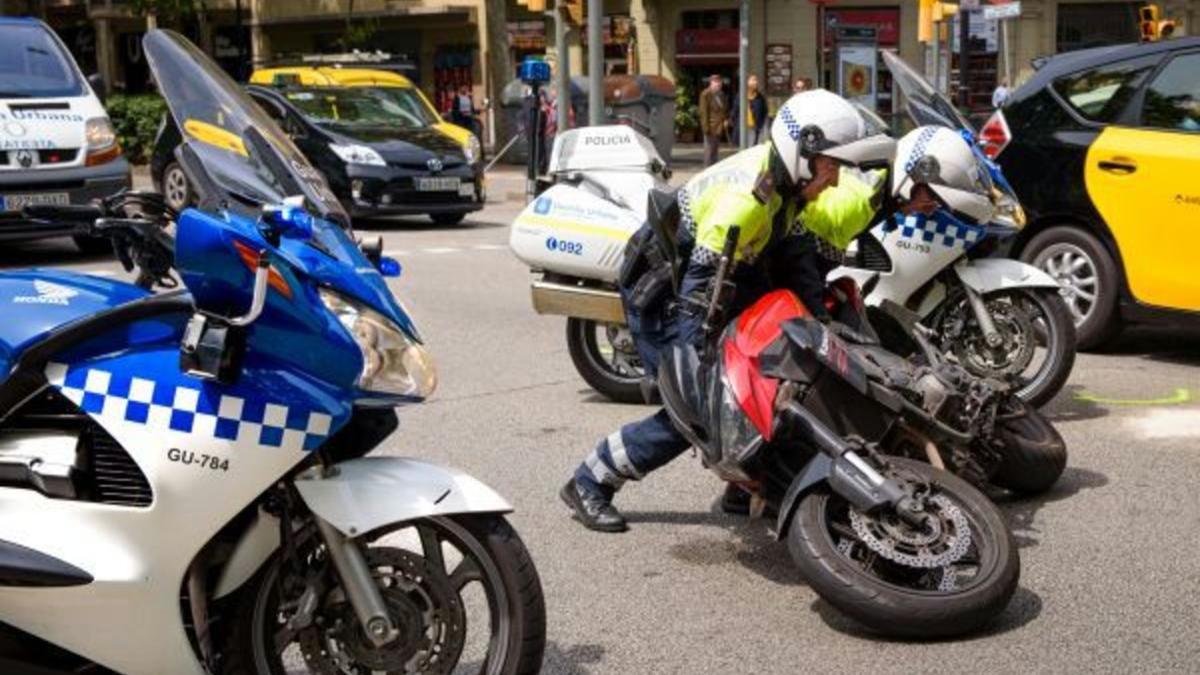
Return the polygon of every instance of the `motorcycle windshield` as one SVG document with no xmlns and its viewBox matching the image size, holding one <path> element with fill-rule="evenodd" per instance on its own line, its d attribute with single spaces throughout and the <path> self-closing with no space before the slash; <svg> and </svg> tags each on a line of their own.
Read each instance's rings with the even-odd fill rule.
<svg viewBox="0 0 1200 675">
<path fill-rule="evenodd" d="M 893 80 L 900 89 L 905 101 L 906 111 L 914 123 L 919 126 L 930 125 L 942 126 L 970 132 L 974 136 L 975 130 L 971 124 L 944 95 L 936 91 L 932 85 L 898 56 L 884 50 L 881 54 L 887 67 L 893 76 Z"/>
<path fill-rule="evenodd" d="M 270 204 L 280 204 L 289 196 L 304 196 L 308 209 L 326 219 L 348 224 L 349 218 L 321 174 L 315 170 L 294 144 L 269 116 L 259 108 L 225 72 L 186 38 L 170 30 L 152 30 L 143 39 L 144 51 L 154 79 L 186 144 L 197 154 L 209 179 L 233 199 L 254 208 Z"/>
</svg>

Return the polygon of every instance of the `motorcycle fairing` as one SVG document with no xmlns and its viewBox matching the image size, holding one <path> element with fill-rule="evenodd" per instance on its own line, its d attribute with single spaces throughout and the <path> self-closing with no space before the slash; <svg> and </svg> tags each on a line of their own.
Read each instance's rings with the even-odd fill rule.
<svg viewBox="0 0 1200 675">
<path fill-rule="evenodd" d="M 782 323 L 794 319 L 811 315 L 796 295 L 786 290 L 776 290 L 765 295 L 739 316 L 733 338 L 724 341 L 724 368 L 728 383 L 738 403 L 766 441 L 770 441 L 773 433 L 775 396 L 778 389 L 778 381 L 763 375 L 759 366 L 758 359 L 762 352 L 780 337 Z"/>
<path fill-rule="evenodd" d="M 853 350 L 849 349 L 843 340 L 818 321 L 806 317 L 789 321 L 782 326 L 782 331 L 794 346 L 813 355 L 818 361 L 831 370 L 862 394 L 868 394 L 868 379 L 866 367 L 858 360 L 860 356 Z"/>
<path fill-rule="evenodd" d="M 182 660 L 194 659 L 190 673 L 202 674 L 184 627 L 178 599 L 181 583 L 200 548 L 235 515 L 345 423 L 351 411 L 343 391 L 283 364 L 273 353 L 248 353 L 243 376 L 233 385 L 198 380 L 178 370 L 178 332 L 171 340 L 108 354 L 100 347 L 113 339 L 105 335 L 62 353 L 46 366 L 47 381 L 106 430 L 128 453 L 150 483 L 154 498 L 146 508 L 46 498 L 33 490 L 0 490 L 0 511 L 37 509 L 37 519 L 0 519 L 0 539 L 43 552 L 89 573 L 95 581 L 75 588 L 25 589 L 0 586 L 0 606 L 5 607 L 5 621 L 123 673 L 179 673 Z M 114 597 L 138 611 L 113 613 Z M 130 650 L 129 636 L 155 635 Z"/>
<path fill-rule="evenodd" d="M 0 274 L 0 307 L 4 308 L 4 321 L 0 321 L 0 384 L 6 379 L 13 365 L 25 350 L 62 326 L 146 296 L 147 292 L 133 285 L 113 280 L 97 278 L 62 270 L 33 269 Z"/>
</svg>

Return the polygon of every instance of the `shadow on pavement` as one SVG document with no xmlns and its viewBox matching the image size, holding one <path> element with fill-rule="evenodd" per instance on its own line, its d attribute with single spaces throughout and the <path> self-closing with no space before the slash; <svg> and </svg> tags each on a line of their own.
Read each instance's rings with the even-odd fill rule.
<svg viewBox="0 0 1200 675">
<path fill-rule="evenodd" d="M 908 640 L 885 637 L 872 632 L 866 627 L 842 613 L 821 598 L 812 603 L 811 608 L 829 628 L 845 635 L 873 642 L 915 642 L 920 643 L 967 642 L 996 636 L 1022 627 L 1034 621 L 1042 611 L 1044 603 L 1038 594 L 1024 587 L 1018 587 L 1005 610 L 981 631 L 973 634 L 950 638 L 927 640 Z"/>
<path fill-rule="evenodd" d="M 1118 356 L 1138 356 L 1160 362 L 1190 366 L 1200 366 L 1200 329 L 1139 326 L 1125 329 L 1116 340 L 1098 352 L 1102 354 Z"/>
<path fill-rule="evenodd" d="M 596 644 L 585 644 L 573 645 L 565 648 L 555 641 L 549 641 L 546 646 L 542 672 L 548 675 L 589 675 L 600 670 L 594 670 L 588 667 L 601 664 L 606 650 L 603 646 Z"/>
<path fill-rule="evenodd" d="M 1093 401 L 1077 398 L 1085 390 L 1081 385 L 1069 384 L 1061 390 L 1057 396 L 1039 410 L 1052 423 L 1085 421 L 1104 417 L 1110 414 L 1110 409 Z"/>
<path fill-rule="evenodd" d="M 1052 489 L 1043 495 L 1028 498 L 1010 493 L 993 499 L 1004 513 L 1019 547 L 1024 548 L 1040 545 L 1040 532 L 1035 525 L 1037 512 L 1047 504 L 1070 498 L 1082 491 L 1101 488 L 1109 483 L 1109 479 L 1104 474 L 1084 468 L 1068 466 Z"/>
</svg>

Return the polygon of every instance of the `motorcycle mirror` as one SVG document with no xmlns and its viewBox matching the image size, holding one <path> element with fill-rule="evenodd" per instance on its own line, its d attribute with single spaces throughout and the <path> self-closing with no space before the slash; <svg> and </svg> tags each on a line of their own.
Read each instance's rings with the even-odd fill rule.
<svg viewBox="0 0 1200 675">
<path fill-rule="evenodd" d="M 277 242 L 281 237 L 300 240 L 310 239 L 313 235 L 313 218 L 304 207 L 304 197 L 298 195 L 286 198 L 281 205 L 264 205 L 260 222 L 260 228 L 268 239 L 273 242 Z"/>
</svg>

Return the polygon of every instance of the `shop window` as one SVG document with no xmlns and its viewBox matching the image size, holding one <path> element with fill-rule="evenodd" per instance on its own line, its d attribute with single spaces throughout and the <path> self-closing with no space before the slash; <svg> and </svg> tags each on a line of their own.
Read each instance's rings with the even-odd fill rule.
<svg viewBox="0 0 1200 675">
<path fill-rule="evenodd" d="M 737 10 L 706 10 L 700 11 L 694 10 L 682 12 L 682 29 L 690 30 L 739 29 L 739 14 Z"/>
<path fill-rule="evenodd" d="M 1151 82 L 1147 88 L 1143 104 L 1142 119 L 1143 126 L 1173 130 L 1200 131 L 1200 52 L 1178 56 L 1171 60 L 1167 65 Z"/>
<path fill-rule="evenodd" d="M 1089 121 L 1101 123 L 1110 123 L 1115 121 L 1152 68 L 1156 57 L 1107 65 L 1062 77 L 1054 82 L 1053 87 L 1056 93 L 1076 112 Z"/>
<path fill-rule="evenodd" d="M 1139 39 L 1137 10 L 1144 3 L 1138 2 L 1092 2 L 1088 3 L 1057 3 L 1056 50 L 1059 53 L 1099 46 L 1104 46 L 1129 42 L 1135 42 Z"/>
</svg>

